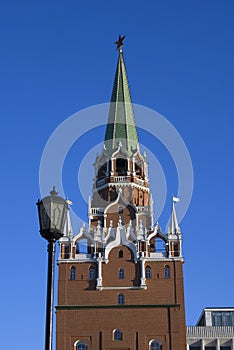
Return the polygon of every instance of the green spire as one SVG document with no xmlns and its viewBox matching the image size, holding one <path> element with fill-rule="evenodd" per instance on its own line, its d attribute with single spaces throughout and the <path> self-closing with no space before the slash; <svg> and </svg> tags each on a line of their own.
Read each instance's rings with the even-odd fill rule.
<svg viewBox="0 0 234 350">
<path fill-rule="evenodd" d="M 120 142 L 121 142 L 123 151 L 127 152 L 130 157 L 136 150 L 138 146 L 138 137 L 136 129 L 135 119 L 131 99 L 129 88 L 127 75 L 122 51 L 120 48 L 116 72 L 114 82 L 109 113 L 108 119 L 108 123 L 106 128 L 105 141 L 105 146 L 107 151 L 111 153 L 118 148 Z"/>
</svg>

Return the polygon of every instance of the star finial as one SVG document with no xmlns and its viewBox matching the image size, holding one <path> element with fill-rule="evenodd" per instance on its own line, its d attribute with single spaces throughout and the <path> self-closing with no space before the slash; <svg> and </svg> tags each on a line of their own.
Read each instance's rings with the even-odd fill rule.
<svg viewBox="0 0 234 350">
<path fill-rule="evenodd" d="M 121 50 L 122 46 L 124 45 L 123 40 L 124 40 L 126 36 L 125 35 L 121 37 L 119 34 L 119 37 L 117 41 L 114 43 L 117 45 L 116 50 Z"/>
</svg>

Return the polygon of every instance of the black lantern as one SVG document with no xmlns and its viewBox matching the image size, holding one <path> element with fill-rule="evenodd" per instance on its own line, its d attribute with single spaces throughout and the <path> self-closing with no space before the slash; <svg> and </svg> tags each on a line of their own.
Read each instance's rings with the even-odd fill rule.
<svg viewBox="0 0 234 350">
<path fill-rule="evenodd" d="M 54 270 L 55 250 L 55 246 L 56 240 L 60 239 L 64 235 L 64 231 L 65 225 L 67 218 L 68 205 L 66 200 L 59 196 L 58 196 L 54 186 L 51 192 L 50 191 L 50 196 L 45 197 L 37 202 L 39 218 L 40 230 L 41 236 L 48 241 L 48 264 L 47 287 L 47 293 L 46 316 L 45 345 L 45 350 L 52 350 L 53 321 L 53 310 L 54 288 Z"/>
<path fill-rule="evenodd" d="M 40 228 L 40 232 L 43 238 L 44 238 L 48 241 L 52 239 L 57 240 L 62 237 L 64 233 L 64 229 L 67 215 L 68 205 L 66 201 L 62 197 L 58 196 L 54 186 L 51 192 L 50 191 L 51 196 L 44 197 L 43 199 L 37 202 L 39 218 Z"/>
</svg>

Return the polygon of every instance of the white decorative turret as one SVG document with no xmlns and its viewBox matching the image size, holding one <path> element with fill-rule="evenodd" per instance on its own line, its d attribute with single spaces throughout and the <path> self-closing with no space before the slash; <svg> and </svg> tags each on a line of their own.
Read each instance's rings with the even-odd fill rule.
<svg viewBox="0 0 234 350">
<path fill-rule="evenodd" d="M 110 220 L 110 226 L 107 231 L 107 236 L 103 239 L 105 240 L 103 240 L 105 244 L 112 239 L 116 238 L 115 237 L 115 229 L 114 229 L 112 220 Z"/>
<path fill-rule="evenodd" d="M 136 241 L 137 238 L 134 232 L 134 229 L 132 224 L 132 220 L 131 219 L 127 228 L 127 232 L 126 234 L 128 239 L 133 240 L 131 241 Z"/>
<path fill-rule="evenodd" d="M 168 233 L 169 253 L 169 257 L 182 257 L 182 236 L 181 231 L 179 226 L 175 208 L 175 202 L 179 202 L 181 200 L 178 198 L 173 196 L 172 199 L 172 209 L 170 221 L 168 229 Z"/>
<path fill-rule="evenodd" d="M 145 228 L 142 220 L 140 220 L 140 222 L 139 226 L 137 230 L 137 239 L 138 241 L 145 240 Z"/>
<path fill-rule="evenodd" d="M 180 227 L 179 227 L 176 213 L 175 206 L 175 202 L 179 202 L 181 200 L 178 198 L 173 196 L 172 199 L 172 210 L 171 214 L 170 223 L 168 229 L 168 235 L 173 235 L 180 234 Z"/>
<path fill-rule="evenodd" d="M 101 223 L 101 221 L 98 221 L 98 225 L 94 234 L 94 241 L 98 242 L 102 242 L 102 235 L 103 231 Z"/>
<path fill-rule="evenodd" d="M 118 227 L 122 227 L 121 228 L 123 227 L 123 223 L 122 218 L 120 215 L 119 218 Z"/>
</svg>

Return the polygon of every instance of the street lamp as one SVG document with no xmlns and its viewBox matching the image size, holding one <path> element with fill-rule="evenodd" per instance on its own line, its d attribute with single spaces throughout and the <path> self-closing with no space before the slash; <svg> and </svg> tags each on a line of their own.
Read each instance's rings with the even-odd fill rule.
<svg viewBox="0 0 234 350">
<path fill-rule="evenodd" d="M 64 234 L 65 223 L 67 218 L 67 212 L 69 209 L 66 200 L 59 196 L 58 196 L 54 186 L 51 192 L 50 191 L 50 196 L 45 197 L 37 202 L 39 219 L 40 229 L 40 235 L 48 241 L 48 245 L 47 249 L 48 253 L 48 264 L 47 287 L 46 319 L 45 340 L 45 350 L 52 350 L 52 342 L 53 320 L 53 310 L 54 288 L 54 270 L 55 250 L 55 246 L 56 240 L 60 239 Z"/>
</svg>

